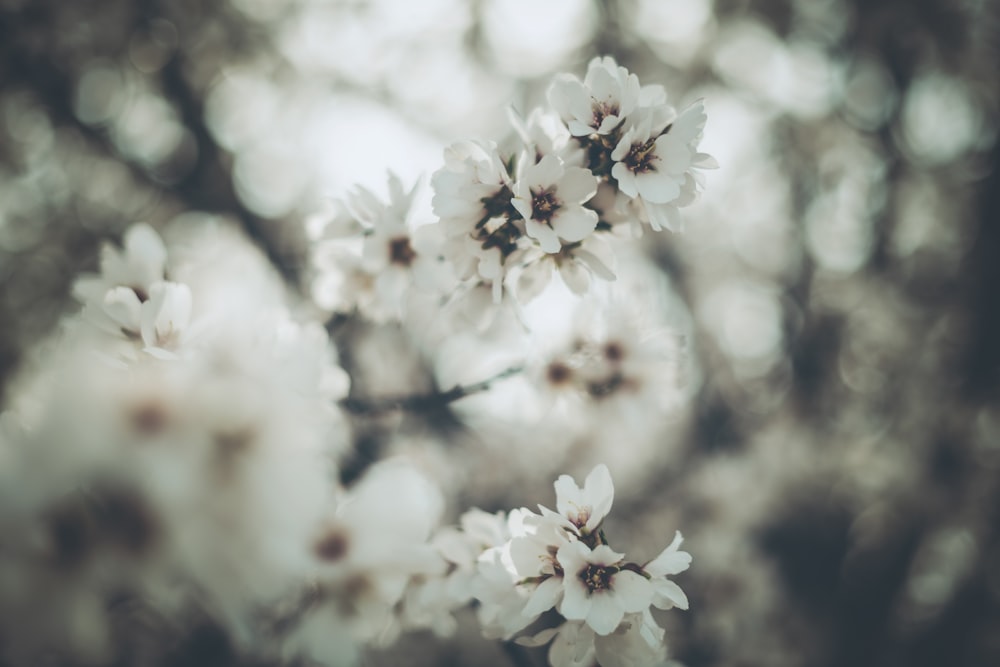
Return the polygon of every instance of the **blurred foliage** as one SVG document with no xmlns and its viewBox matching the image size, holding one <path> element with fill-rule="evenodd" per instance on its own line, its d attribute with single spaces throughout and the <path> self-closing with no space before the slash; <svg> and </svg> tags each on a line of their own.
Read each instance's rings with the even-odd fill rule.
<svg viewBox="0 0 1000 667">
<path fill-rule="evenodd" d="M 1000 308 L 1000 208 L 996 142 L 1000 7 L 984 0 L 633 0 L 592 2 L 505 0 L 402 2 L 326 1 L 0 0 L 0 377 L 10 377 L 30 343 L 51 330 L 70 304 L 67 291 L 76 272 L 94 266 L 99 243 L 138 219 L 161 225 L 186 210 L 223 214 L 237 220 L 294 287 L 303 287 L 305 250 L 300 221 L 323 198 L 359 182 L 378 187 L 387 168 L 411 178 L 436 168 L 444 145 L 461 137 L 499 137 L 508 101 L 523 110 L 540 101 L 553 71 L 580 71 L 592 55 L 611 54 L 647 83 L 662 82 L 682 100 L 706 97 L 709 120 L 704 148 L 721 162 L 683 236 L 646 236 L 650 252 L 681 292 L 696 322 L 690 348 L 703 368 L 680 449 L 650 462 L 645 478 L 626 494 L 637 535 L 683 529 L 696 564 L 683 583 L 693 611 L 668 618 L 674 656 L 686 665 L 1000 665 Z M 209 632 L 193 636 L 176 664 L 229 664 L 225 639 Z M 475 630 L 453 645 L 410 639 L 427 664 L 460 664 Z M 525 501 L 476 495 L 471 480 L 463 498 L 485 505 Z"/>
</svg>

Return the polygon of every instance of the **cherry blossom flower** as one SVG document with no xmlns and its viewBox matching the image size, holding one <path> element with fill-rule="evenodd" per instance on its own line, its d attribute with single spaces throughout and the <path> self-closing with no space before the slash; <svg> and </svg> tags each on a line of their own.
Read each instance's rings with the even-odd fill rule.
<svg viewBox="0 0 1000 667">
<path fill-rule="evenodd" d="M 620 125 L 626 116 L 633 112 L 639 102 L 640 88 L 638 77 L 616 63 L 612 57 L 594 58 L 589 64 L 585 78 L 582 82 L 575 76 L 567 74 L 558 75 L 548 91 L 548 101 L 567 123 L 570 133 L 577 137 L 593 134 L 607 135 Z"/>
<path fill-rule="evenodd" d="M 645 573 L 650 576 L 653 589 L 653 595 L 652 604 L 661 609 L 669 609 L 675 607 L 682 609 L 688 609 L 688 601 L 687 597 L 677 584 L 667 579 L 666 576 L 677 574 L 688 569 L 692 559 L 690 554 L 679 549 L 683 540 L 679 530 L 670 545 L 655 558 L 642 568 Z"/>
<path fill-rule="evenodd" d="M 706 119 L 703 102 L 699 100 L 687 108 L 671 122 L 668 116 L 647 111 L 638 115 L 624 134 L 610 155 L 614 163 L 611 172 L 621 192 L 632 198 L 641 200 L 650 223 L 655 230 L 665 228 L 679 231 L 679 217 L 676 208 L 693 200 L 697 180 L 689 173 L 692 168 L 712 168 L 717 165 L 710 156 L 697 152 L 697 144 L 700 140 Z"/>
<path fill-rule="evenodd" d="M 524 218 L 527 235 L 539 242 L 541 249 L 548 253 L 558 253 L 562 242 L 580 242 L 593 232 L 597 225 L 598 219 L 596 212 L 583 206 L 597 191 L 597 180 L 589 170 L 577 167 L 566 167 L 555 155 L 546 155 L 537 163 L 523 169 L 514 188 L 514 195 L 510 202 Z"/>
<path fill-rule="evenodd" d="M 543 516 L 555 519 L 580 536 L 585 537 L 595 532 L 610 510 L 614 497 L 614 487 L 607 465 L 599 464 L 588 474 L 582 490 L 569 475 L 561 475 L 555 483 L 558 515 L 547 508 L 540 506 Z"/>
<path fill-rule="evenodd" d="M 624 555 L 603 544 L 591 549 L 581 541 L 569 542 L 558 550 L 557 558 L 563 570 L 564 594 L 558 611 L 567 619 L 585 621 L 598 635 L 606 635 L 614 631 L 622 621 L 626 613 L 636 613 L 647 609 L 652 601 L 653 590 L 648 580 L 637 572 L 624 568 Z"/>
</svg>

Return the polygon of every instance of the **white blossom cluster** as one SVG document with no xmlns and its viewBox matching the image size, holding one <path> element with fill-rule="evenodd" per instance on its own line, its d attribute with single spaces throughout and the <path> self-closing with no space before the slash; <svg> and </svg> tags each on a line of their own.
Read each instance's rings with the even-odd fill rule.
<svg viewBox="0 0 1000 667">
<path fill-rule="evenodd" d="M 516 148 L 502 151 L 495 143 L 459 142 L 445 152 L 445 165 L 431 179 L 435 221 L 421 221 L 415 212 L 416 189 L 390 178 L 388 202 L 361 187 L 316 219 L 314 300 L 332 310 L 375 322 L 372 331 L 392 329 L 398 337 L 349 339 L 353 378 L 338 363 L 338 353 L 314 309 L 296 301 L 259 252 L 221 220 L 191 214 L 165 228 L 167 243 L 152 227 L 140 222 L 125 231 L 121 246 L 105 245 L 97 273 L 80 276 L 72 292 L 83 307 L 40 343 L 0 414 L 0 621 L 16 617 L 31 632 L 11 633 L 1 626 L 0 663 L 13 665 L 144 661 L 120 654 L 120 609 L 144 609 L 181 635 L 206 618 L 220 626 L 238 654 L 292 664 L 357 665 L 364 651 L 389 646 L 404 630 L 428 629 L 446 637 L 457 629 L 456 612 L 473 605 L 484 636 L 527 646 L 547 645 L 552 666 L 655 666 L 665 658 L 664 634 L 650 609 L 687 608 L 687 597 L 668 577 L 687 569 L 680 533 L 659 556 L 641 563 L 610 547 L 603 525 L 615 495 L 608 468 L 598 464 L 581 488 L 565 474 L 556 483 L 556 507 L 496 514 L 471 509 L 460 517 L 459 527 L 437 529 L 445 507 L 444 493 L 402 457 L 372 462 L 355 482 L 341 483 L 353 422 L 344 411 L 426 405 L 492 390 L 490 379 L 407 403 L 407 397 L 347 397 L 363 385 L 365 358 L 374 358 L 388 386 L 404 375 L 400 341 L 418 327 L 377 327 L 386 322 L 430 322 L 449 310 L 472 314 L 474 340 L 497 322 L 491 344 L 500 357 L 512 339 L 504 338 L 501 311 L 521 315 L 557 273 L 576 295 L 592 292 L 589 278 L 615 279 L 611 239 L 627 228 L 679 229 L 677 209 L 692 202 L 701 187 L 699 170 L 714 163 L 697 149 L 706 116 L 700 102 L 677 113 L 660 86 L 641 87 L 636 76 L 608 58 L 594 60 L 583 79 L 559 76 L 549 90 L 550 109 L 516 121 Z M 535 396 L 607 407 L 605 416 L 576 420 L 586 431 L 599 420 L 632 437 L 617 425 L 631 420 L 636 433 L 664 414 L 664 396 L 673 395 L 674 349 L 640 333 L 622 308 L 595 309 L 590 320 L 580 319 L 567 343 L 531 346 L 536 358 L 512 365 L 494 379 L 518 374 Z"/>
<path fill-rule="evenodd" d="M 394 460 L 376 463 L 358 482 L 345 490 L 338 481 L 338 459 L 347 442 L 348 426 L 337 405 L 348 383 L 322 326 L 293 321 L 265 264 L 231 235 L 188 237 L 199 252 L 170 252 L 152 227 L 138 223 L 125 232 L 123 248 L 105 246 L 99 274 L 82 277 L 74 287 L 84 306 L 42 350 L 38 373 L 18 390 L 0 422 L 0 619 L 16 618 L 31 631 L 4 635 L 3 663 L 32 666 L 45 657 L 101 664 L 116 658 L 116 608 L 146 608 L 176 624 L 205 615 L 223 626 L 244 653 L 277 657 L 308 656 L 326 664 L 355 665 L 359 650 L 388 642 L 401 626 L 397 609 L 410 578 L 443 572 L 446 563 L 427 542 L 444 506 L 439 489 L 412 468 Z"/>
<path fill-rule="evenodd" d="M 694 202 L 702 186 L 701 169 L 716 167 L 714 159 L 698 150 L 706 118 L 701 100 L 678 112 L 661 85 L 641 86 L 637 77 L 608 57 L 593 59 L 583 80 L 568 74 L 558 76 L 548 90 L 549 109 L 537 109 L 524 120 L 515 117 L 516 144 L 508 151 L 489 141 L 462 141 L 445 150 L 445 165 L 431 177 L 433 212 L 439 219 L 415 228 L 409 220 L 411 196 L 393 179 L 387 205 L 362 188 L 315 219 L 315 238 L 322 240 L 317 255 L 319 300 L 335 310 L 359 312 L 378 321 L 400 315 L 411 296 L 410 285 L 459 298 L 481 299 L 483 287 L 494 305 L 502 302 L 505 293 L 513 294 L 522 305 L 536 297 L 550 282 L 554 269 L 574 293 L 585 294 L 593 276 L 614 281 L 614 251 L 610 242 L 622 227 L 681 230 L 679 209 Z"/>
<path fill-rule="evenodd" d="M 478 602 L 477 614 L 485 637 L 515 641 L 528 647 L 551 643 L 548 654 L 552 667 L 586 666 L 596 661 L 604 667 L 641 667 L 661 664 L 665 657 L 664 631 L 656 623 L 649 607 L 688 609 L 688 599 L 678 585 L 668 578 L 688 569 L 692 557 L 680 548 L 682 540 L 680 532 L 660 554 L 647 562 L 633 562 L 610 546 L 603 525 L 612 505 L 614 489 L 608 468 L 601 463 L 587 477 L 582 488 L 567 474 L 555 481 L 556 511 L 540 505 L 538 514 L 526 508 L 491 515 L 475 509 L 462 516 L 460 529 L 442 530 L 434 540 L 452 566 L 449 575 L 435 583 L 444 593 L 437 598 L 463 604 L 472 595 Z M 547 627 L 523 635 L 530 626 L 541 624 Z"/>
</svg>

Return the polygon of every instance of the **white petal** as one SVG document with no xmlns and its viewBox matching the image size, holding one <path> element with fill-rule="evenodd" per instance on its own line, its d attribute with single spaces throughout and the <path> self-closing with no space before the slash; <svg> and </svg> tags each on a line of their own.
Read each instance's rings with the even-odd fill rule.
<svg viewBox="0 0 1000 667">
<path fill-rule="evenodd" d="M 627 570 L 623 570 L 614 575 L 611 582 L 611 586 L 618 603 L 625 612 L 636 613 L 648 608 L 653 598 L 653 588 L 650 581 L 638 573 Z"/>
<path fill-rule="evenodd" d="M 587 523 L 587 529 L 591 531 L 595 529 L 607 514 L 612 506 L 614 497 L 614 488 L 610 473 L 606 465 L 600 463 L 591 472 L 586 479 L 584 487 L 584 494 L 592 509 L 590 518 Z"/>
<path fill-rule="evenodd" d="M 663 609 L 668 609 L 675 607 L 686 610 L 689 605 L 687 596 L 675 582 L 665 579 L 655 579 L 651 581 L 653 588 L 653 594 L 652 604 L 658 608 Z"/>
<path fill-rule="evenodd" d="M 564 474 L 559 477 L 554 484 L 557 501 L 557 509 L 560 514 L 564 516 L 574 516 L 585 504 L 582 491 L 573 478 L 569 475 Z"/>
<path fill-rule="evenodd" d="M 580 248 L 574 251 L 575 256 L 596 275 L 605 280 L 612 281 L 616 280 L 616 276 L 607 265 L 595 254 L 587 250 Z"/>
<path fill-rule="evenodd" d="M 635 175 L 635 182 L 639 195 L 645 200 L 652 203 L 668 203 L 677 198 L 680 192 L 680 186 L 676 179 L 665 173 L 659 172 L 645 172 Z"/>
<path fill-rule="evenodd" d="M 634 173 L 622 162 L 618 162 L 613 165 L 611 174 L 618 184 L 618 189 L 627 196 L 634 198 L 639 196 Z"/>
<path fill-rule="evenodd" d="M 543 251 L 551 254 L 559 252 L 561 245 L 555 230 L 548 226 L 531 219 L 526 219 L 525 226 L 528 235 L 536 240 Z"/>
<path fill-rule="evenodd" d="M 653 204 L 646 201 L 645 208 L 650 224 L 655 231 L 660 231 L 664 228 L 668 229 L 673 232 L 679 232 L 683 231 L 683 221 L 679 212 L 675 204 L 677 200 L 675 202 L 667 204 Z"/>
<path fill-rule="evenodd" d="M 692 160 L 692 165 L 702 169 L 715 169 L 719 168 L 719 162 L 712 156 L 705 153 L 696 153 Z"/>
<path fill-rule="evenodd" d="M 539 186 L 537 187 L 547 188 L 554 185 L 560 181 L 564 174 L 564 170 L 561 160 L 555 155 L 550 154 L 543 157 L 537 164 L 530 167 L 525 170 L 525 179 L 531 187 Z"/>
<path fill-rule="evenodd" d="M 567 620 L 585 620 L 591 611 L 593 597 L 589 593 L 586 586 L 574 575 L 563 578 L 564 595 L 559 605 L 559 611 Z"/>
<path fill-rule="evenodd" d="M 564 174 L 558 185 L 558 196 L 564 202 L 570 204 L 581 204 L 591 199 L 597 193 L 598 182 L 596 177 L 587 169 L 576 167 L 565 168 Z"/>
<path fill-rule="evenodd" d="M 118 327 L 133 331 L 139 330 L 141 316 L 141 304 L 134 290 L 129 287 L 117 287 L 110 290 L 104 295 L 102 307 L 103 313 L 110 317 Z"/>
<path fill-rule="evenodd" d="M 533 210 L 531 204 L 527 199 L 520 197 L 511 197 L 511 203 L 521 216 L 526 219 L 531 219 Z"/>
<path fill-rule="evenodd" d="M 536 616 L 554 607 L 558 602 L 563 593 L 564 588 L 562 578 L 552 576 L 540 583 L 532 593 L 522 613 L 527 616 L 532 617 Z"/>
<path fill-rule="evenodd" d="M 615 565 L 621 562 L 624 558 L 624 553 L 615 552 L 610 546 L 601 544 L 593 549 L 586 558 L 586 562 L 603 565 Z"/>
<path fill-rule="evenodd" d="M 551 667 L 588 667 L 592 664 L 593 644 L 593 633 L 581 631 L 587 627 L 580 623 L 568 623 L 563 624 L 549 651 L 548 658 Z"/>
<path fill-rule="evenodd" d="M 552 262 L 548 261 L 539 261 L 526 267 L 518 278 L 517 289 L 518 296 L 525 304 L 539 295 L 550 282 L 552 271 Z"/>
<path fill-rule="evenodd" d="M 595 230 L 598 223 L 598 216 L 595 211 L 579 206 L 568 206 L 558 210 L 551 220 L 551 224 L 558 236 L 569 242 L 581 241 L 591 234 Z"/>
<path fill-rule="evenodd" d="M 589 272 L 578 262 L 572 261 L 564 261 L 559 266 L 559 273 L 562 280 L 573 293 L 581 296 L 585 294 L 590 284 Z"/>
<path fill-rule="evenodd" d="M 599 635 L 607 635 L 614 631 L 624 618 L 624 611 L 616 602 L 614 598 L 609 595 L 596 594 L 592 596 L 593 602 L 586 618 L 587 624 Z"/>
<path fill-rule="evenodd" d="M 681 533 L 677 531 L 670 545 L 666 548 L 654 559 L 645 565 L 643 569 L 654 578 L 677 574 L 688 569 L 692 560 L 691 555 L 684 551 L 680 551 L 679 548 L 683 541 Z"/>
</svg>

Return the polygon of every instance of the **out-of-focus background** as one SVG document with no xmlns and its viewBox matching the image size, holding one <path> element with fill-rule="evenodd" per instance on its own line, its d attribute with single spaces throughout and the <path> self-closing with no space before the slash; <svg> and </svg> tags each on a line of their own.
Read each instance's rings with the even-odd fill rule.
<svg viewBox="0 0 1000 667">
<path fill-rule="evenodd" d="M 679 105 L 703 97 L 709 118 L 702 149 L 719 159 L 701 202 L 685 212 L 686 234 L 645 235 L 643 245 L 685 303 L 692 327 L 686 349 L 698 366 L 668 450 L 642 449 L 644 474 L 618 481 L 614 532 L 663 547 L 676 527 L 684 531 L 695 565 L 677 579 L 692 600 L 690 612 L 664 614 L 673 657 L 687 666 L 1000 665 L 1000 188 L 997 168 L 1000 6 L 983 0 L 621 0 L 479 0 L 473 1 L 195 0 L 0 0 L 0 396 L 30 346 L 73 307 L 68 291 L 77 272 L 95 267 L 99 245 L 139 219 L 160 226 L 182 213 L 226 215 L 241 226 L 294 288 L 309 291 L 303 218 L 358 183 L 383 193 L 389 168 L 409 183 L 440 166 L 442 149 L 456 139 L 502 137 L 507 131 L 507 105 L 526 112 L 540 103 L 553 72 L 582 73 L 593 55 L 611 55 L 647 83 L 663 83 Z M 453 643 L 417 636 L 376 664 L 482 664 L 483 641 L 467 622 Z M 553 501 L 547 482 L 524 488 L 498 480 L 478 487 L 474 465 L 469 479 L 451 483 L 463 501 L 490 509 Z M 213 664 L 230 664 L 216 645 Z"/>
</svg>

